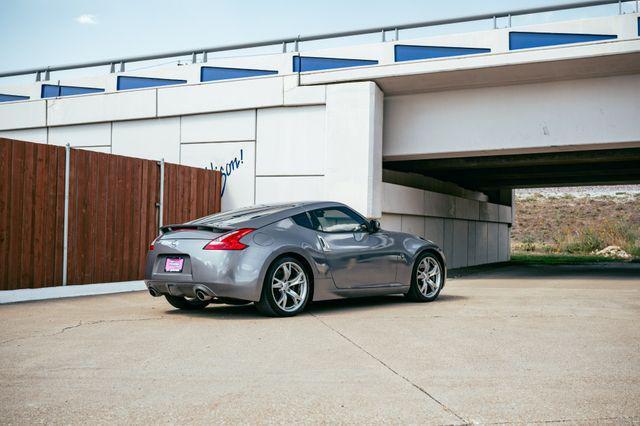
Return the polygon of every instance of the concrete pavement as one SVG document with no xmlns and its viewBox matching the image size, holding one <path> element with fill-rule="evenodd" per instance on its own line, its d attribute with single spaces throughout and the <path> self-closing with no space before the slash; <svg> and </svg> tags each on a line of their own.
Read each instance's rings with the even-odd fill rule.
<svg viewBox="0 0 640 426">
<path fill-rule="evenodd" d="M 284 319 L 263 318 L 250 306 L 236 307 L 217 305 L 197 313 L 176 312 L 165 301 L 142 292 L 27 303 L 0 306 L 0 418 L 6 423 L 212 423 L 420 423 L 443 424 L 515 422 L 640 423 L 640 265 L 557 267 L 497 267 L 451 279 L 437 303 L 412 305 L 400 297 L 392 297 L 317 303 L 299 317 Z"/>
</svg>

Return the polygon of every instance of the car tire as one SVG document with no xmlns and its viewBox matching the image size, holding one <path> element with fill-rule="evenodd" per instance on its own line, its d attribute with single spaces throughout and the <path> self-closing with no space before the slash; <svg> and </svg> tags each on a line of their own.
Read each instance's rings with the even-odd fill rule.
<svg viewBox="0 0 640 426">
<path fill-rule="evenodd" d="M 256 306 L 259 312 L 267 316 L 282 317 L 295 316 L 304 310 L 310 298 L 311 292 L 311 283 L 309 271 L 305 267 L 298 259 L 289 256 L 278 259 L 270 265 L 265 277 L 260 300 L 256 302 Z"/>
<path fill-rule="evenodd" d="M 174 307 L 183 310 L 197 310 L 205 308 L 210 302 L 208 301 L 201 301 L 197 299 L 188 299 L 184 297 L 180 296 L 165 295 L 166 300 Z"/>
<path fill-rule="evenodd" d="M 405 294 L 409 300 L 417 302 L 430 302 L 436 300 L 440 293 L 445 282 L 444 269 L 442 263 L 436 255 L 430 252 L 425 252 L 420 254 L 414 263 L 410 288 L 409 292 Z"/>
</svg>

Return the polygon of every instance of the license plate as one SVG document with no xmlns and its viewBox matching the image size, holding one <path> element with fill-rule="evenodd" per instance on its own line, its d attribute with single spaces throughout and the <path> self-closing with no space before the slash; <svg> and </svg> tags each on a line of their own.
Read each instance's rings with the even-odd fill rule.
<svg viewBox="0 0 640 426">
<path fill-rule="evenodd" d="M 184 262 L 184 258 L 167 258 L 165 262 L 165 272 L 182 272 Z"/>
</svg>

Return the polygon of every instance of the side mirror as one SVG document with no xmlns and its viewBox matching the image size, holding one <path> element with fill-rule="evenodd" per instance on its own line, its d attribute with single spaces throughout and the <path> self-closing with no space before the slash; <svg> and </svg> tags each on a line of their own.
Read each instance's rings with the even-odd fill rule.
<svg viewBox="0 0 640 426">
<path fill-rule="evenodd" d="M 374 219 L 373 219 L 369 221 L 369 229 L 371 233 L 375 233 L 379 231 L 380 229 L 380 223 L 378 220 Z"/>
</svg>

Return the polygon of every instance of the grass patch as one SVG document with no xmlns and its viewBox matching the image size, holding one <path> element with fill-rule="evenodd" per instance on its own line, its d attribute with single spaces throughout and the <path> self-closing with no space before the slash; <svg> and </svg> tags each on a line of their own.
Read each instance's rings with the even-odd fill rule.
<svg viewBox="0 0 640 426">
<path fill-rule="evenodd" d="M 522 265 L 534 264 L 551 265 L 558 265 L 565 264 L 572 265 L 577 264 L 600 263 L 616 263 L 621 262 L 621 260 L 602 256 L 588 255 L 564 254 L 542 254 L 520 253 L 513 253 L 511 256 L 511 264 Z"/>
</svg>

